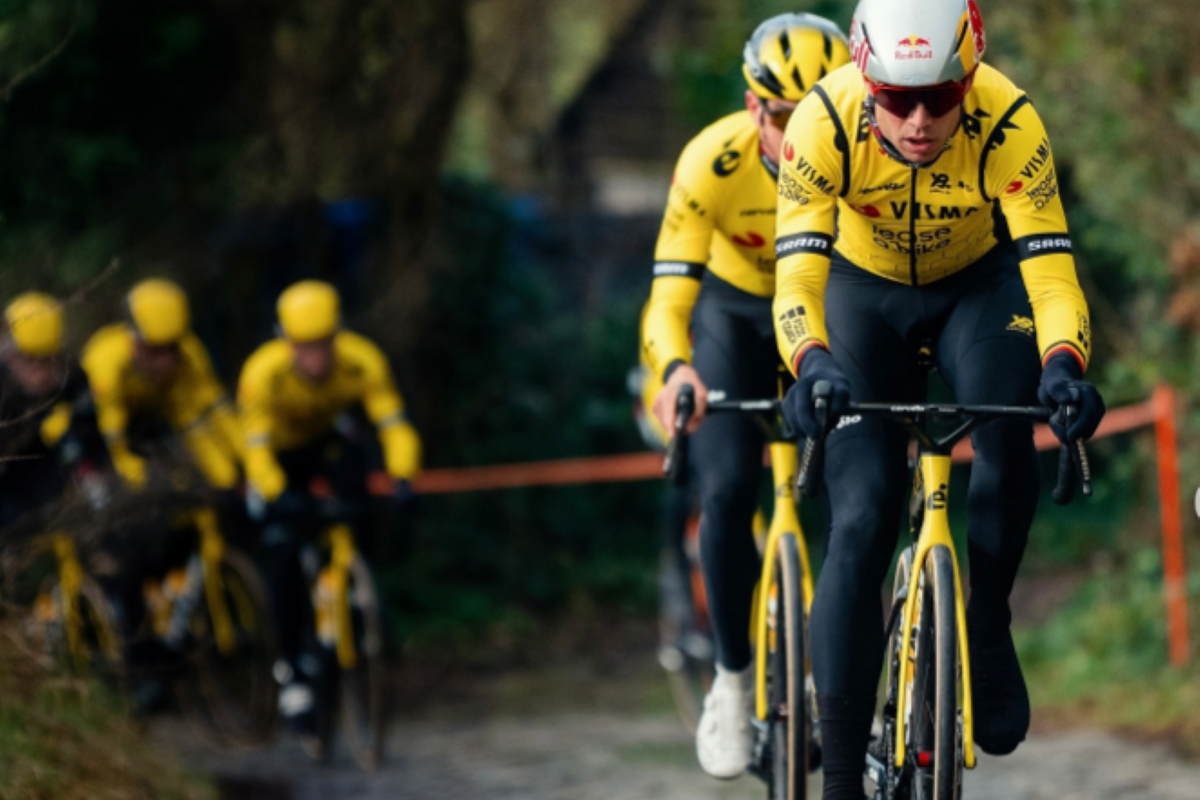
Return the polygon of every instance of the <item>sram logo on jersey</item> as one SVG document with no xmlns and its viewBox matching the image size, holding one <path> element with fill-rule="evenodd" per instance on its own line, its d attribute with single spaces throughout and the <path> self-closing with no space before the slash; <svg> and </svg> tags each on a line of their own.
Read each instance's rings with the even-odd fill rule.
<svg viewBox="0 0 1200 800">
<path fill-rule="evenodd" d="M 811 253 L 821 255 L 829 255 L 832 245 L 832 237 L 817 233 L 802 233 L 777 239 L 776 246 L 776 255 L 777 259 L 792 255 L 804 253 Z"/>
<path fill-rule="evenodd" d="M 698 279 L 702 277 L 707 265 L 695 263 L 683 262 L 660 261 L 654 264 L 653 277 L 688 277 Z"/>
<path fill-rule="evenodd" d="M 1019 258 L 1023 260 L 1044 255 L 1063 254 L 1072 254 L 1072 243 L 1068 236 L 1061 234 L 1047 234 L 1023 237 L 1015 240 Z"/>
</svg>

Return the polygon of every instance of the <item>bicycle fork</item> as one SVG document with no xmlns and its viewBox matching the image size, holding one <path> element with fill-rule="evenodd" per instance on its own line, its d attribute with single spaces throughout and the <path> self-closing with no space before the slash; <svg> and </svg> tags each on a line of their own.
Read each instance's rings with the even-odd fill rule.
<svg viewBox="0 0 1200 800">
<path fill-rule="evenodd" d="M 763 553 L 762 573 L 755 591 L 752 638 L 755 643 L 755 714 L 759 722 L 767 722 L 770 711 L 767 705 L 766 676 L 770 621 L 773 616 L 770 606 L 775 599 L 772 593 L 777 550 L 782 535 L 793 535 L 797 541 L 801 562 L 805 613 L 809 613 L 813 592 L 813 580 L 806 543 L 800 528 L 795 483 L 798 466 L 797 446 L 791 442 L 771 442 L 769 446 L 774 486 L 774 509 Z"/>
<path fill-rule="evenodd" d="M 904 601 L 902 621 L 904 628 L 900 631 L 899 680 L 895 733 L 894 766 L 902 769 L 906 756 L 907 722 L 911 703 L 910 688 L 913 678 L 914 656 L 912 630 L 917 608 L 920 581 L 926 558 L 935 546 L 944 546 L 950 554 L 954 568 L 957 639 L 961 666 L 964 767 L 974 769 L 976 762 L 973 737 L 973 711 L 965 609 L 958 561 L 948 522 L 947 510 L 951 457 L 945 454 L 921 452 L 919 462 L 925 507 L 922 526 L 911 562 L 907 596 Z"/>
<path fill-rule="evenodd" d="M 74 540 L 68 535 L 60 532 L 53 534 L 53 546 L 59 569 L 59 583 L 62 607 L 62 614 L 65 625 L 68 648 L 77 669 L 83 670 L 87 665 L 87 653 L 82 640 L 82 624 L 79 600 L 82 591 L 83 573 Z"/>
<path fill-rule="evenodd" d="M 200 534 L 200 556 L 203 567 L 204 584 L 213 630 L 213 637 L 222 656 L 231 656 L 236 648 L 236 639 L 229 608 L 226 602 L 225 588 L 220 566 L 226 544 L 219 527 L 215 510 L 211 508 L 203 508 L 194 512 L 193 521 Z"/>
<path fill-rule="evenodd" d="M 351 565 L 356 554 L 352 532 L 348 524 L 338 523 L 331 527 L 328 534 L 331 551 L 330 564 L 318 573 L 314 600 L 318 638 L 335 646 L 339 666 L 346 671 L 356 667 L 358 656 L 353 638 L 353 633 L 349 593 L 349 576 Z"/>
</svg>

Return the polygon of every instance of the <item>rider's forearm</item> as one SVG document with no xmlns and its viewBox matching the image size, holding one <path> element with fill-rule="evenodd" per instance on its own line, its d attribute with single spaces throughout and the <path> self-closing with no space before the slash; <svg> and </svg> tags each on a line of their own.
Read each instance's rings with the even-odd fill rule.
<svg viewBox="0 0 1200 800">
<path fill-rule="evenodd" d="M 250 446 L 246 452 L 245 465 L 247 481 L 256 492 L 267 502 L 275 500 L 287 486 L 286 475 L 269 447 L 261 446 Z"/>
<path fill-rule="evenodd" d="M 778 348 L 781 356 L 793 374 L 797 373 L 800 358 L 813 346 L 828 347 L 828 336 L 825 325 L 824 306 L 824 295 L 829 273 L 829 258 L 812 252 L 783 259 L 777 263 L 776 292 L 773 304 L 773 314 Z"/>
<path fill-rule="evenodd" d="M 239 476 L 236 453 L 233 449 L 233 440 L 227 440 L 209 424 L 200 424 L 189 428 L 184 434 L 184 441 L 197 467 L 209 485 L 218 489 L 231 489 L 237 485 Z"/>
<path fill-rule="evenodd" d="M 1082 368 L 1086 369 L 1090 357 L 1091 345 L 1090 322 L 1087 304 L 1077 279 L 1073 258 L 1066 253 L 1036 257 L 1021 263 L 1021 270 L 1032 306 L 1039 350 L 1043 363 L 1055 353 L 1067 351 L 1078 360 Z"/>
<path fill-rule="evenodd" d="M 691 277 L 662 276 L 654 279 L 650 299 L 642 322 L 641 339 L 647 363 L 654 375 L 665 382 L 667 368 L 676 362 L 691 363 L 691 344 L 689 332 L 691 315 L 700 291 L 700 281 Z"/>
<path fill-rule="evenodd" d="M 384 456 L 385 466 L 389 475 L 393 478 L 401 480 L 410 480 L 415 478 L 421 467 L 422 451 L 422 443 L 414 427 L 409 423 L 404 423 L 382 428 L 379 432 L 379 436 Z"/>
</svg>

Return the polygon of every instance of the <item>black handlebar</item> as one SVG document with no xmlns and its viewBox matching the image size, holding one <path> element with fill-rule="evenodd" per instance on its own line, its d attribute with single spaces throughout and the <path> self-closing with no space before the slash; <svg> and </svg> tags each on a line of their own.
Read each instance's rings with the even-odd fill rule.
<svg viewBox="0 0 1200 800">
<path fill-rule="evenodd" d="M 848 412 L 880 414 L 902 422 L 919 433 L 914 421 L 922 417 L 962 421 L 960 427 L 944 440 L 935 443 L 922 434 L 922 440 L 939 448 L 947 447 L 966 435 L 978 424 L 988 419 L 1009 416 L 1023 417 L 1043 421 L 1050 419 L 1067 431 L 1079 413 L 1077 402 L 1063 403 L 1054 414 L 1041 407 L 947 405 L 943 404 L 906 404 L 850 403 Z M 796 484 L 805 496 L 815 496 L 823 480 L 824 443 L 826 435 L 835 420 L 829 419 L 828 408 L 831 387 L 826 381 L 818 381 L 813 385 L 812 395 L 814 412 L 820 432 L 817 438 L 806 439 Z M 1055 503 L 1063 506 L 1073 500 L 1077 481 L 1084 497 L 1091 497 L 1092 491 L 1090 465 L 1083 440 L 1076 439 L 1061 445 L 1056 485 L 1051 496 Z M 1079 398 L 1073 394 L 1073 401 Z"/>
</svg>

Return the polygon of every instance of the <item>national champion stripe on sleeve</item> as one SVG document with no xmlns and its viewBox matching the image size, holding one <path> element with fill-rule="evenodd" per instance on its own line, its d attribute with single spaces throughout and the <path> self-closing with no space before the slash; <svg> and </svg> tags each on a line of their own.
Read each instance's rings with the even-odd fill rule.
<svg viewBox="0 0 1200 800">
<path fill-rule="evenodd" d="M 653 275 L 655 278 L 662 277 L 683 277 L 692 278 L 697 280 L 701 279 L 706 269 L 706 264 L 692 262 L 670 261 L 657 261 L 654 265 Z"/>
<path fill-rule="evenodd" d="M 1014 240 L 1020 260 L 1024 261 L 1035 257 L 1048 255 L 1061 254 L 1071 255 L 1073 251 L 1070 237 L 1066 233 L 1061 234 L 1042 234 L 1023 237 Z"/>
<path fill-rule="evenodd" d="M 780 259 L 797 254 L 813 254 L 830 256 L 832 252 L 833 237 L 825 234 L 817 233 L 800 233 L 779 238 L 776 242 L 776 258 Z"/>
</svg>

